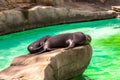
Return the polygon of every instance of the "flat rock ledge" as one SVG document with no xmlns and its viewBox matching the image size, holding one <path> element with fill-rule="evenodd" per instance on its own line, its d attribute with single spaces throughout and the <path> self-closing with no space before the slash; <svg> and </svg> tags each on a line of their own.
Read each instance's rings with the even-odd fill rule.
<svg viewBox="0 0 120 80">
<path fill-rule="evenodd" d="M 8 68 L 0 72 L 0 80 L 70 80 L 76 77 L 81 76 L 89 64 L 91 59 L 92 53 L 92 49 L 90 45 L 85 45 L 83 46 L 79 46 L 68 50 L 60 49 L 55 50 L 50 52 L 42 53 L 44 54 L 34 55 L 25 55 L 18 57 L 16 57 Z"/>
<path fill-rule="evenodd" d="M 78 8 L 79 9 L 75 8 L 77 9 L 71 8 L 58 8 L 50 6 L 36 6 L 34 7 L 29 9 L 21 10 L 9 10 L 0 12 L 0 35 L 11 33 L 15 32 L 22 31 L 35 28 L 43 27 L 51 25 L 61 24 L 62 22 L 62 24 L 67 23 L 77 22 L 84 21 L 96 20 L 112 18 L 116 17 L 118 15 L 114 12 L 116 11 L 82 11 Z"/>
<path fill-rule="evenodd" d="M 117 11 L 115 12 L 119 15 L 116 17 L 120 18 L 120 6 L 112 6 L 112 10 Z"/>
</svg>

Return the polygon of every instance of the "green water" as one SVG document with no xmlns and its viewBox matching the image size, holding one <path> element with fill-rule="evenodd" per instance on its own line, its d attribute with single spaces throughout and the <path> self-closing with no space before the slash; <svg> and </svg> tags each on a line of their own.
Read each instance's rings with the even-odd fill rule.
<svg viewBox="0 0 120 80">
<path fill-rule="evenodd" d="M 120 19 L 108 19 L 110 20 L 105 20 L 86 22 L 69 24 L 59 25 L 43 28 L 36 29 L 18 33 L 10 34 L 11 35 L 0 36 L 0 70 L 2 70 L 9 66 L 14 57 L 28 53 L 27 48 L 28 45 L 32 42 L 36 40 L 45 35 L 54 35 L 64 33 L 81 31 L 92 36 L 92 40 L 91 44 L 93 48 L 93 54 L 92 59 L 90 64 L 86 70 L 84 74 L 86 75 L 93 80 L 120 80 L 119 76 L 120 74 L 120 28 L 114 29 L 114 27 L 119 27 L 120 25 Z M 80 78 L 76 78 L 75 80 L 81 80 Z"/>
</svg>

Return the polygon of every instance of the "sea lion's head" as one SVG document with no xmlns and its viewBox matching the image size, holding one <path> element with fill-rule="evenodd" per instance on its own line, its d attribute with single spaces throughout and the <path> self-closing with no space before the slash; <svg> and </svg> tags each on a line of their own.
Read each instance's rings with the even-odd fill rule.
<svg viewBox="0 0 120 80">
<path fill-rule="evenodd" d="M 90 35 L 85 35 L 86 39 L 85 44 L 89 44 L 91 41 L 92 40 Z"/>
</svg>

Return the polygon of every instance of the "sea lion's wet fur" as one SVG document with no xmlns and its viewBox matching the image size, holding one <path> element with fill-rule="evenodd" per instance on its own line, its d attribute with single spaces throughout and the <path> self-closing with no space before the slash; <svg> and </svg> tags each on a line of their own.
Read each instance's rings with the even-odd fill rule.
<svg viewBox="0 0 120 80">
<path fill-rule="evenodd" d="M 88 35 L 83 34 L 85 33 L 80 32 L 76 32 L 74 33 L 70 33 L 62 34 L 51 37 L 50 38 L 46 40 L 45 44 L 43 46 L 43 50 L 39 52 L 39 54 L 45 52 L 46 51 L 53 50 L 57 48 L 64 48 L 65 46 L 65 49 L 69 49 L 75 47 L 76 45 L 80 45 L 89 44 L 91 41 L 91 37 Z"/>
<path fill-rule="evenodd" d="M 43 51 L 43 45 L 46 41 L 46 40 L 50 38 L 51 36 L 48 35 L 44 37 L 39 39 L 39 40 L 36 41 L 32 43 L 28 46 L 28 50 L 30 54 L 33 54 L 41 51 L 42 49 Z"/>
</svg>

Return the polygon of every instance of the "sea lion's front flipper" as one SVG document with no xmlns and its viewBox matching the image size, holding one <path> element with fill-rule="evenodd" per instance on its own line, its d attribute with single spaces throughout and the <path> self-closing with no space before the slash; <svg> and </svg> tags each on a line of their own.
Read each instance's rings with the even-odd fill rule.
<svg viewBox="0 0 120 80">
<path fill-rule="evenodd" d="M 70 39 L 65 42 L 68 44 L 70 45 L 64 49 L 66 50 L 72 48 L 75 46 L 75 42 L 74 44 L 73 40 Z"/>
</svg>

